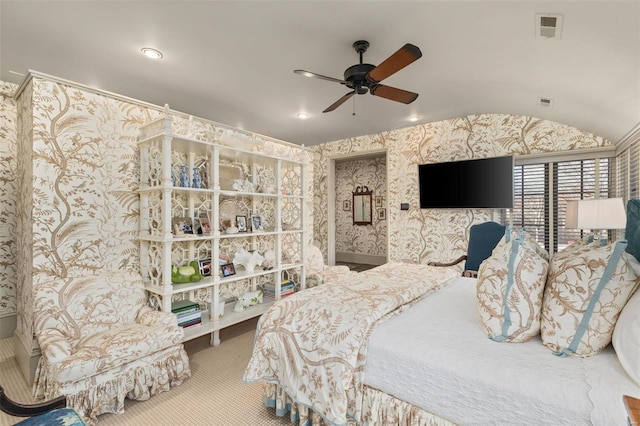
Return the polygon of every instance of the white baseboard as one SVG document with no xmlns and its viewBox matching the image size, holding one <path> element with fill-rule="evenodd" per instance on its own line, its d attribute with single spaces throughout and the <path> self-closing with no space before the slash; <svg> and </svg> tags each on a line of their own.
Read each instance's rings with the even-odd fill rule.
<svg viewBox="0 0 640 426">
<path fill-rule="evenodd" d="M 18 367 L 30 388 L 33 385 L 36 369 L 41 353 L 39 349 L 25 348 L 20 338 L 15 334 L 14 345 L 14 355 L 18 364 Z"/>
<path fill-rule="evenodd" d="M 0 317 L 0 339 L 8 338 L 13 336 L 17 325 L 17 315 L 14 313 L 8 314 Z"/>
<path fill-rule="evenodd" d="M 373 265 L 380 265 L 384 264 L 388 261 L 385 256 L 381 256 L 362 254 L 352 253 L 336 252 L 336 262 L 342 262 L 357 263 Z"/>
</svg>

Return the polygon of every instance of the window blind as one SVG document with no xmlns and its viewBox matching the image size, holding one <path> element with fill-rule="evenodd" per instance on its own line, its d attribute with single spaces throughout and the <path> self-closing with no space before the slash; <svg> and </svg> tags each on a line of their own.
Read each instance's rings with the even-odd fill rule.
<svg viewBox="0 0 640 426">
<path fill-rule="evenodd" d="M 639 198 L 640 172 L 640 143 L 636 142 L 617 156 L 615 163 L 615 170 L 609 171 L 612 177 L 610 180 L 612 189 L 614 186 L 613 182 L 615 178 L 615 191 L 617 197 L 621 197 L 625 200 Z M 615 233 L 615 239 L 624 239 L 624 230 L 617 230 Z"/>
<path fill-rule="evenodd" d="M 549 238 L 546 225 L 548 214 L 548 201 L 547 184 L 549 169 L 547 164 L 532 164 L 515 166 L 514 175 L 514 198 L 513 221 L 514 226 L 523 228 L 532 235 L 542 245 L 547 245 Z"/>
<path fill-rule="evenodd" d="M 585 230 L 565 228 L 566 207 L 569 200 L 608 198 L 611 187 L 609 179 L 610 171 L 610 163 L 608 158 L 600 159 L 580 160 L 516 166 L 514 172 L 514 197 L 513 224 L 526 230 L 543 246 L 550 252 L 556 252 L 582 237 Z"/>
</svg>

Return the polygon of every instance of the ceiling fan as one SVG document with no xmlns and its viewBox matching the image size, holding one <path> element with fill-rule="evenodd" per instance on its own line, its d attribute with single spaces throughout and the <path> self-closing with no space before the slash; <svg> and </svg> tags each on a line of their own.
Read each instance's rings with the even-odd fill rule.
<svg viewBox="0 0 640 426">
<path fill-rule="evenodd" d="M 373 95 L 406 104 L 413 102 L 418 96 L 418 94 L 378 83 L 420 58 L 422 54 L 417 46 L 407 43 L 378 66 L 363 63 L 363 55 L 369 46 L 369 42 L 360 40 L 353 43 L 353 47 L 359 55 L 360 63 L 347 68 L 344 72 L 344 80 L 334 78 L 303 70 L 294 70 L 295 73 L 308 77 L 317 78 L 342 84 L 353 90 L 343 96 L 323 111 L 323 113 L 332 111 L 341 105 L 355 94 L 365 94 L 369 92 Z"/>
</svg>

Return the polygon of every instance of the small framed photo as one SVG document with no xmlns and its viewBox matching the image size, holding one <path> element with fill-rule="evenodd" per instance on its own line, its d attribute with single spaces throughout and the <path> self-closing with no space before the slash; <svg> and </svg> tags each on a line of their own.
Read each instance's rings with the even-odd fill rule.
<svg viewBox="0 0 640 426">
<path fill-rule="evenodd" d="M 200 220 L 198 217 L 194 217 L 193 219 L 193 223 L 192 228 L 194 234 L 202 234 L 202 232 Z"/>
<path fill-rule="evenodd" d="M 199 273 L 204 276 L 210 276 L 211 274 L 211 258 L 206 258 L 208 259 L 199 259 L 198 261 L 199 269 Z"/>
<path fill-rule="evenodd" d="M 382 207 L 383 199 L 383 197 L 381 196 L 376 196 L 375 199 L 375 207 Z"/>
<path fill-rule="evenodd" d="M 223 277 L 228 277 L 236 274 L 235 267 L 233 263 L 228 263 L 220 266 L 222 273 Z"/>
<path fill-rule="evenodd" d="M 178 235 L 193 234 L 193 228 L 191 218 L 187 217 L 172 217 L 173 231 L 174 235 Z"/>
<path fill-rule="evenodd" d="M 210 234 L 211 232 L 211 227 L 209 218 L 204 216 L 202 216 L 198 218 L 200 223 L 201 233 L 204 234 Z"/>
<path fill-rule="evenodd" d="M 386 209 L 384 208 L 380 208 L 382 209 L 378 209 L 378 220 L 386 220 Z"/>
<path fill-rule="evenodd" d="M 238 232 L 247 232 L 247 216 L 236 216 L 236 225 L 238 229 Z"/>
<path fill-rule="evenodd" d="M 262 216 L 256 215 L 252 216 L 251 217 L 252 232 L 260 231 L 264 231 L 264 224 Z"/>
<path fill-rule="evenodd" d="M 351 200 L 344 200 L 343 203 L 343 210 L 346 211 L 350 211 L 351 209 Z"/>
</svg>

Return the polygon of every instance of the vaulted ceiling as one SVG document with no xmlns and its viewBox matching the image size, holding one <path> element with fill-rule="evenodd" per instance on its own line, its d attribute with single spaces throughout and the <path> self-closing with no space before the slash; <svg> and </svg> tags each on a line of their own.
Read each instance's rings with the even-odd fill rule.
<svg viewBox="0 0 640 426">
<path fill-rule="evenodd" d="M 617 142 L 640 122 L 640 1 L 261 1 L 4 1 L 0 1 L 0 80 L 19 84 L 29 69 L 159 105 L 168 103 L 172 109 L 295 143 L 309 145 L 472 114 L 503 113 L 534 116 L 567 124 Z M 342 84 L 293 74 L 293 69 L 303 69 L 341 80 L 347 67 L 359 62 L 352 45 L 357 39 L 370 42 L 363 62 L 378 65 L 407 42 L 420 47 L 423 57 L 384 80 L 383 84 L 418 93 L 417 100 L 407 105 L 367 94 L 354 97 L 333 111 L 323 115 L 322 111 L 350 90 Z M 562 15 L 562 27 L 557 38 L 536 37 L 536 15 L 540 13 Z M 155 47 L 165 56 L 154 62 L 139 53 L 142 47 Z M 551 106 L 541 106 L 539 98 L 551 99 Z M 310 114 L 304 121 L 295 116 L 299 111 Z M 418 122 L 408 122 L 409 116 L 418 116 Z"/>
</svg>

